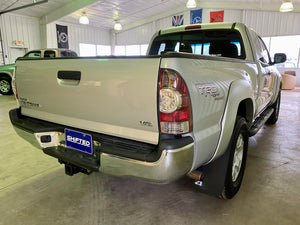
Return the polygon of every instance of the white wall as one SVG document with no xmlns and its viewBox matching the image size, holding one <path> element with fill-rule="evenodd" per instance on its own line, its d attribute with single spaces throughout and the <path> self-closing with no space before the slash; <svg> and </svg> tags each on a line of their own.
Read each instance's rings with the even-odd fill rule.
<svg viewBox="0 0 300 225">
<path fill-rule="evenodd" d="M 151 23 L 145 24 L 136 28 L 134 28 L 126 32 L 117 33 L 116 36 L 116 44 L 119 45 L 141 44 L 148 44 L 151 38 L 155 31 L 155 28 L 152 21 Z"/>
<path fill-rule="evenodd" d="M 79 53 L 79 43 L 110 45 L 110 31 L 89 26 L 84 25 L 68 24 L 59 21 L 46 25 L 40 25 L 40 20 L 37 18 L 8 13 L 0 16 L 0 22 L 3 44 L 5 59 L 5 64 L 14 63 L 16 57 L 24 55 L 25 52 L 35 49 L 46 48 L 57 48 L 56 24 L 68 26 L 69 48 Z M 13 44 L 15 40 L 23 41 L 24 45 L 20 47 Z M 45 34 L 41 33 L 45 31 Z"/>
<path fill-rule="evenodd" d="M 11 49 L 17 47 L 13 45 L 13 40 L 20 40 L 25 42 L 23 47 L 29 50 L 48 47 L 57 48 L 56 29 L 55 24 L 68 25 L 69 43 L 69 48 L 74 50 L 79 53 L 79 43 L 111 45 L 111 36 L 109 30 L 101 29 L 85 25 L 69 24 L 59 21 L 49 24 L 45 27 L 41 26 L 38 18 L 28 17 L 8 13 L 0 16 L 0 22 L 3 39 L 4 52 L 7 57 L 5 60 L 6 63 L 13 63 Z M 224 9 L 224 22 L 243 22 L 252 27 L 262 36 L 295 35 L 300 35 L 300 30 L 299 22 L 300 20 L 300 13 L 288 13 L 272 12 L 248 10 L 240 10 Z M 117 45 L 140 44 L 147 44 L 155 32 L 161 29 L 166 28 L 171 26 L 171 19 L 173 15 L 177 15 L 184 14 L 184 24 L 190 24 L 190 11 L 186 10 L 166 17 L 160 17 L 159 14 L 157 18 L 143 25 L 127 30 L 119 32 L 115 36 L 115 42 Z M 210 11 L 218 11 L 223 9 L 203 9 L 203 23 L 209 23 Z"/>
<path fill-rule="evenodd" d="M 157 31 L 161 29 L 167 28 L 172 26 L 172 16 L 179 15 L 184 15 L 184 25 L 190 24 L 190 12 L 191 11 L 187 10 L 182 12 L 150 22 L 141 26 L 122 32 L 116 34 L 116 45 L 135 44 L 148 44 L 153 34 Z M 231 22 L 233 21 L 238 22 L 242 22 L 242 14 L 243 14 L 242 10 L 225 10 L 224 18 L 224 22 Z M 210 13 L 211 10 L 207 9 L 203 9 L 203 23 L 209 23 Z M 218 11 L 223 9 L 215 9 L 212 11 Z"/>
<path fill-rule="evenodd" d="M 16 55 L 12 53 L 17 51 L 21 54 L 27 50 L 41 48 L 41 44 L 39 19 L 31 17 L 25 16 L 21 16 L 13 14 L 4 14 L 0 16 L 1 35 L 2 34 L 4 52 L 5 56 L 5 64 L 14 63 Z M 23 46 L 16 46 L 13 42 L 17 40 L 24 42 Z"/>
<path fill-rule="evenodd" d="M 57 21 L 54 23 L 47 24 L 47 48 L 57 48 L 56 23 L 57 24 L 65 26 L 68 26 L 69 48 L 75 51 L 79 54 L 79 44 L 81 43 L 92 44 L 110 45 L 110 32 L 109 30 L 101 29 L 85 25 L 81 25 L 69 24 L 63 22 Z"/>
<path fill-rule="evenodd" d="M 242 22 L 253 28 L 262 36 L 296 35 L 300 35 L 300 27 L 299 23 L 300 19 L 300 13 L 291 13 L 269 12 L 265 11 L 243 10 L 224 9 L 224 18 L 224 22 Z M 116 43 L 117 45 L 132 44 L 142 44 L 149 43 L 152 35 L 158 30 L 172 26 L 172 16 L 177 15 L 184 14 L 184 24 L 190 24 L 190 11 L 186 9 L 186 11 L 168 16 L 160 19 L 155 20 L 141 26 L 132 29 L 117 33 L 116 38 L 117 42 Z M 223 9 L 203 9 L 203 14 L 202 23 L 210 23 L 210 11 L 219 11 Z"/>
<path fill-rule="evenodd" d="M 244 23 L 256 30 L 256 32 L 262 36 L 267 36 L 265 37 L 273 36 L 296 35 L 300 35 L 300 23 L 299 25 L 300 17 L 300 13 L 288 13 L 272 12 L 262 11 L 247 10 L 245 13 L 245 19 Z"/>
</svg>

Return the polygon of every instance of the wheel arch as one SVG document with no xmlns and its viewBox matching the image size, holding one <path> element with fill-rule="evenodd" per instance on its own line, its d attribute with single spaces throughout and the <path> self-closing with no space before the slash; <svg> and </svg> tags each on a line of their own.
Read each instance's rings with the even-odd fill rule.
<svg viewBox="0 0 300 225">
<path fill-rule="evenodd" d="M 247 99 L 242 100 L 239 104 L 237 111 L 237 116 L 241 116 L 241 117 L 245 118 L 249 129 L 251 126 L 253 120 L 254 114 L 254 107 L 253 102 L 251 98 L 247 98 Z"/>
<path fill-rule="evenodd" d="M 12 80 L 12 75 L 10 73 L 4 72 L 0 72 L 0 78 L 5 77 L 10 78 L 8 79 Z"/>
<path fill-rule="evenodd" d="M 224 111 L 223 117 L 220 124 L 221 128 L 221 132 L 218 143 L 217 147 L 214 154 L 211 159 L 208 163 L 209 163 L 216 159 L 225 153 L 229 144 L 233 131 L 237 116 L 241 116 L 245 118 L 249 129 L 250 125 L 251 126 L 254 115 L 254 111 L 255 107 L 254 102 L 254 94 L 250 83 L 245 80 L 237 80 L 232 83 L 228 92 L 228 96 L 226 105 Z"/>
</svg>

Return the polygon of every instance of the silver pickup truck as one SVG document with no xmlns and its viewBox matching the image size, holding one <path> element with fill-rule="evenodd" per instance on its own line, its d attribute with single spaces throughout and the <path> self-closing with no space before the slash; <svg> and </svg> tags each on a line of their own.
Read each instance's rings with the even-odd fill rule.
<svg viewBox="0 0 300 225">
<path fill-rule="evenodd" d="M 60 163 L 65 164 L 65 171 L 69 176 L 79 172 L 88 174 L 94 170 L 118 176 L 133 177 L 156 183 L 167 183 L 187 175 L 195 180 L 195 184 L 205 192 L 217 195 L 226 199 L 231 198 L 238 192 L 244 174 L 248 145 L 248 137 L 255 134 L 265 123 L 274 124 L 278 118 L 280 103 L 281 76 L 273 64 L 285 61 L 286 55 L 277 53 L 272 61 L 262 39 L 251 29 L 240 23 L 217 23 L 182 26 L 161 30 L 153 36 L 146 57 L 108 57 L 44 59 L 19 58 L 16 63 L 15 85 L 16 97 L 20 107 L 10 111 L 10 119 L 17 133 L 23 138 L 47 154 L 58 159 Z"/>
</svg>

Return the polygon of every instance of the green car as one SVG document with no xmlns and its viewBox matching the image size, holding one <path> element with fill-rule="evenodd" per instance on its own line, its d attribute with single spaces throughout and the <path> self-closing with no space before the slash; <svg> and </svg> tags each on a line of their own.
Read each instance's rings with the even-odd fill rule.
<svg viewBox="0 0 300 225">
<path fill-rule="evenodd" d="M 9 95 L 13 94 L 12 86 L 11 83 L 13 74 L 15 67 L 15 65 L 13 64 L 8 65 L 0 66 L 0 94 L 5 95 Z"/>
</svg>

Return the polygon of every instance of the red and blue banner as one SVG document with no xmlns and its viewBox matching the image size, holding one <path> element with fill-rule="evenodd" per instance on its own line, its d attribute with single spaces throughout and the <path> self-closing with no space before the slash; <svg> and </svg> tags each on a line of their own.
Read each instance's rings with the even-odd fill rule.
<svg viewBox="0 0 300 225">
<path fill-rule="evenodd" d="M 190 23 L 193 24 L 202 23 L 202 11 L 204 10 L 200 9 L 197 9 L 199 10 L 191 10 L 190 13 Z"/>
<path fill-rule="evenodd" d="M 172 26 L 180 26 L 184 24 L 184 15 L 176 15 L 178 16 L 173 16 L 172 19 Z"/>
<path fill-rule="evenodd" d="M 224 10 L 222 11 L 218 11 L 210 12 L 210 23 L 223 22 L 224 20 Z"/>
</svg>

